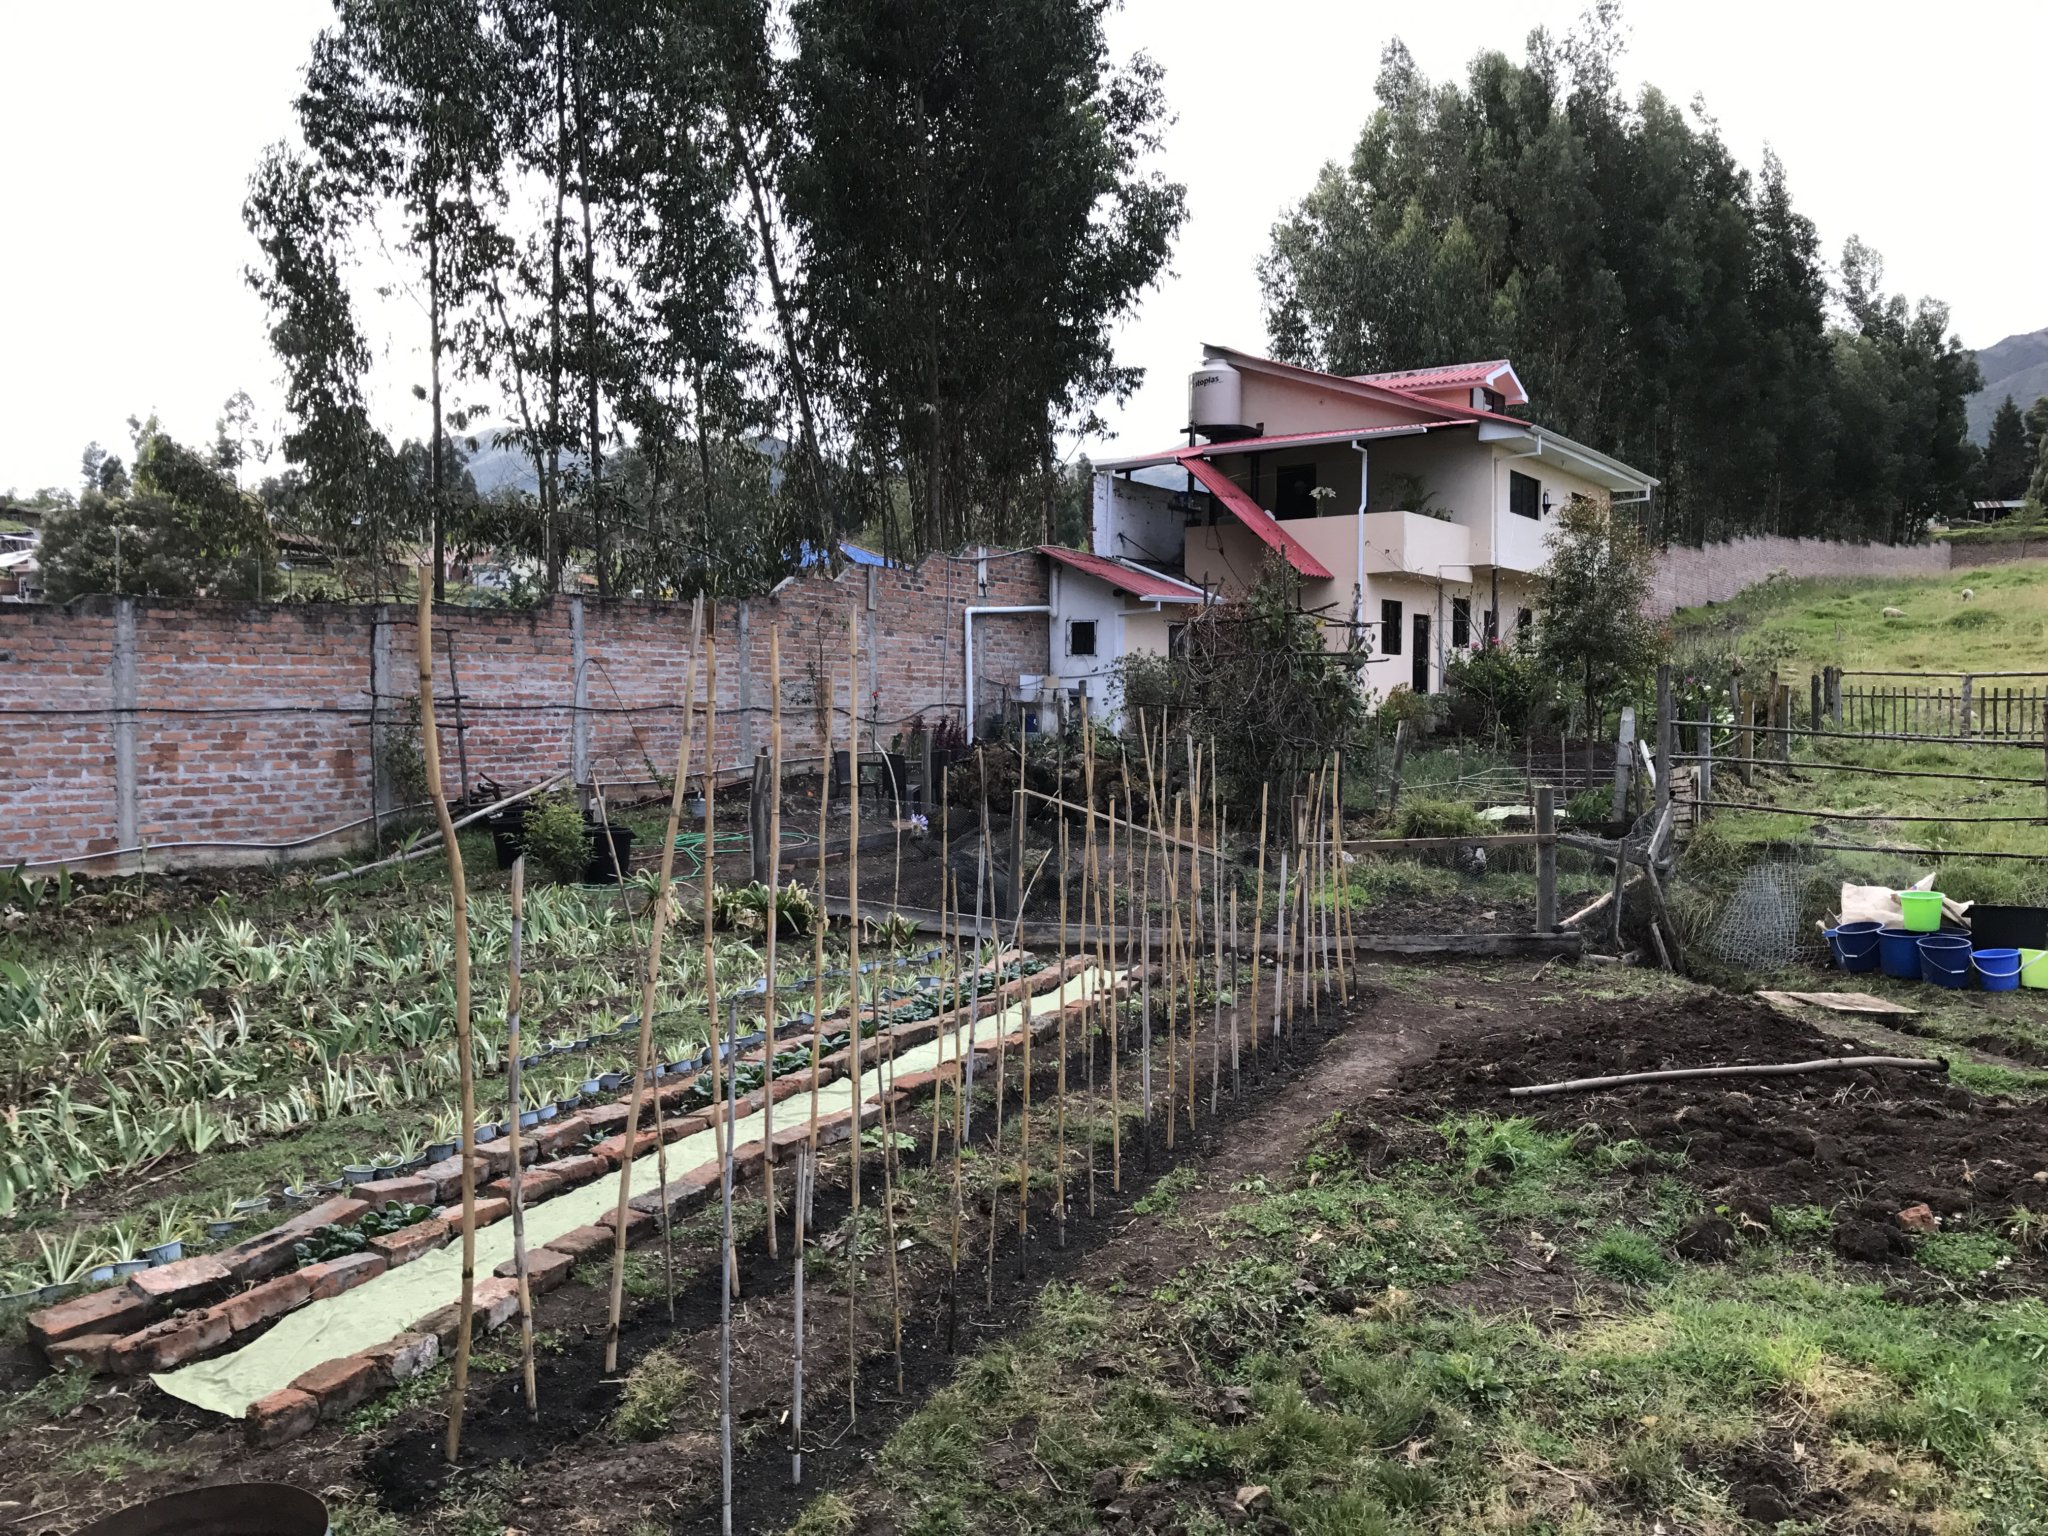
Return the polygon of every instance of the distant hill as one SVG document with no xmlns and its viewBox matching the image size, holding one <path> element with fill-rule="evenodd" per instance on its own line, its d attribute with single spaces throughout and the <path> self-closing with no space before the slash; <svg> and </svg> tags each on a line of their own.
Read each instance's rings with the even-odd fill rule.
<svg viewBox="0 0 2048 1536">
<path fill-rule="evenodd" d="M 2023 411 L 2037 398 L 2048 393 L 2048 328 L 2031 333 L 2013 335 L 1975 353 L 1985 387 L 1967 401 L 1969 433 L 1972 439 L 1981 443 L 1987 438 L 1990 422 L 2000 404 L 2009 394 Z"/>
</svg>

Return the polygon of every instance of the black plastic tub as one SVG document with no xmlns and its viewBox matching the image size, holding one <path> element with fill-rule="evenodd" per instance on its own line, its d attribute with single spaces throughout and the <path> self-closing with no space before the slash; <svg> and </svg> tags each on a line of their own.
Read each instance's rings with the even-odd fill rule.
<svg viewBox="0 0 2048 1536">
<path fill-rule="evenodd" d="M 77 1531 L 74 1536 L 326 1536 L 330 1529 L 326 1507 L 320 1499 L 305 1490 L 282 1484 L 240 1483 L 192 1489 L 152 1499 L 107 1516 Z"/>
<path fill-rule="evenodd" d="M 497 866 L 501 870 L 509 870 L 524 849 L 524 826 L 527 808 L 522 804 L 495 813 L 485 818 L 483 824 L 492 837 Z"/>
<path fill-rule="evenodd" d="M 1975 904 L 1969 911 L 1971 939 L 1975 948 L 2025 948 L 2048 949 L 2048 908 L 2012 905 Z"/>
<path fill-rule="evenodd" d="M 585 884 L 616 884 L 623 882 L 630 863 L 630 854 L 635 835 L 630 828 L 615 825 L 608 828 L 600 824 L 585 826 L 590 846 L 590 856 L 582 879 Z M 605 838 L 609 831 L 609 845 Z"/>
</svg>

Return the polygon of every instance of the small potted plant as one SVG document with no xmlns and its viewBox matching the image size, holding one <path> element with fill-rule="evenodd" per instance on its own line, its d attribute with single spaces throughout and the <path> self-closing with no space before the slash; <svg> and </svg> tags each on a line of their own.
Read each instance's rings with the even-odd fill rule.
<svg viewBox="0 0 2048 1536">
<path fill-rule="evenodd" d="M 368 1182 L 378 1176 L 375 1166 L 371 1163 L 344 1164 L 341 1170 L 342 1179 L 345 1185 L 352 1186 Z"/>
<path fill-rule="evenodd" d="M 217 1206 L 203 1217 L 207 1239 L 218 1243 L 230 1236 L 247 1218 L 247 1214 L 236 1210 L 236 1202 L 230 1202 Z"/>
<path fill-rule="evenodd" d="M 188 1211 L 180 1201 L 170 1201 L 156 1210 L 151 1234 L 153 1241 L 142 1249 L 142 1255 L 154 1266 L 174 1262 L 183 1257 L 184 1243 L 192 1229 Z"/>
<path fill-rule="evenodd" d="M 231 1207 L 235 1214 L 244 1217 L 249 1217 L 268 1211 L 272 1204 L 272 1198 L 266 1194 L 258 1194 L 254 1196 L 236 1199 Z"/>
<path fill-rule="evenodd" d="M 424 1139 L 415 1134 L 402 1138 L 397 1153 L 400 1170 L 407 1173 L 414 1172 L 425 1166 L 429 1160 L 427 1154 L 430 1149 Z"/>
<path fill-rule="evenodd" d="M 597 1083 L 599 1091 L 607 1093 L 615 1092 L 623 1086 L 626 1074 L 619 1071 L 608 1071 L 598 1076 Z"/>
<path fill-rule="evenodd" d="M 387 1149 L 378 1154 L 372 1159 L 373 1179 L 380 1180 L 397 1177 L 404 1171 L 402 1154 L 395 1150 Z"/>
<path fill-rule="evenodd" d="M 112 1260 L 111 1278 L 123 1278 L 151 1267 L 152 1262 L 143 1251 L 139 1218 L 131 1216 L 116 1221 L 110 1229 L 107 1251 Z"/>
</svg>

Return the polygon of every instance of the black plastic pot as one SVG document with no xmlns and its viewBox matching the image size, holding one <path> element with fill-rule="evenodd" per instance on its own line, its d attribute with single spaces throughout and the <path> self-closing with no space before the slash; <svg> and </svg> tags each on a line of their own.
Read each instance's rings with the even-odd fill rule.
<svg viewBox="0 0 2048 1536">
<path fill-rule="evenodd" d="M 524 848 L 524 824 L 527 812 L 527 806 L 519 805 L 495 813 L 485 818 L 483 824 L 492 836 L 497 866 L 500 870 L 509 870 Z"/>
<path fill-rule="evenodd" d="M 1972 944 L 1976 948 L 2048 948 L 2048 908 L 2028 906 L 1983 904 L 1972 905 L 1969 913 Z"/>
<path fill-rule="evenodd" d="M 582 878 L 585 884 L 617 884 L 624 880 L 629 865 L 631 848 L 636 836 L 631 829 L 619 826 L 592 825 L 585 827 L 590 846 L 590 857 Z M 609 831 L 609 847 L 605 834 Z"/>
<path fill-rule="evenodd" d="M 75 1536 L 325 1536 L 330 1529 L 326 1507 L 315 1495 L 286 1484 L 219 1484 L 158 1497 L 107 1516 L 77 1532 Z"/>
</svg>

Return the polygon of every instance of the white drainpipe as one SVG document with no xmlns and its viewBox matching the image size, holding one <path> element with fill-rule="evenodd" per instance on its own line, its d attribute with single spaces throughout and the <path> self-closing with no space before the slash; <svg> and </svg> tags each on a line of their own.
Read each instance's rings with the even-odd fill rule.
<svg viewBox="0 0 2048 1536">
<path fill-rule="evenodd" d="M 1353 442 L 1360 457 L 1361 487 L 1356 528 L 1354 599 L 1352 620 L 1354 644 L 1363 645 L 1365 529 L 1363 519 L 1367 512 L 1369 496 L 1369 451 L 1363 443 Z"/>
<path fill-rule="evenodd" d="M 972 606 L 963 609 L 963 651 L 965 671 L 964 697 L 966 718 L 965 725 L 966 740 L 972 742 L 976 735 L 974 644 L 973 637 L 973 620 L 982 615 L 1052 614 L 1054 608 L 1049 604 L 1032 605 Z M 1048 669 L 1052 664 L 1049 640 Z"/>
</svg>

